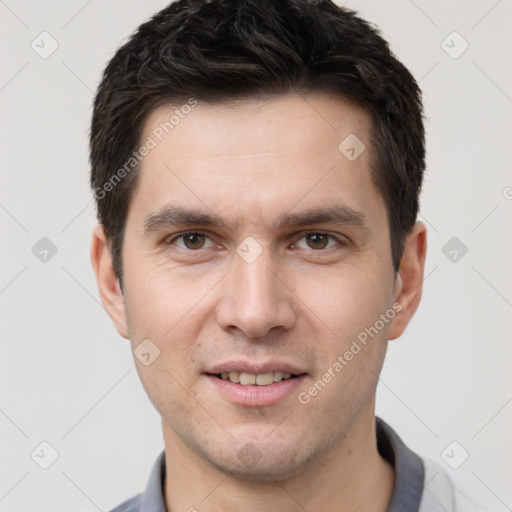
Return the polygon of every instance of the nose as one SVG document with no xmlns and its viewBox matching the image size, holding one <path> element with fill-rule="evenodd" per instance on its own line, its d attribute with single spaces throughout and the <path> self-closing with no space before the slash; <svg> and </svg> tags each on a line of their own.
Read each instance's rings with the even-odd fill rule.
<svg viewBox="0 0 512 512">
<path fill-rule="evenodd" d="M 264 249 L 261 255 L 254 261 L 246 260 L 235 252 L 233 260 L 233 268 L 222 282 L 221 297 L 216 309 L 216 318 L 218 323 L 223 329 L 232 331 L 238 330 L 244 333 L 248 338 L 261 338 L 274 328 L 276 332 L 279 328 L 286 330 L 291 329 L 296 322 L 297 308 L 297 301 L 289 283 L 283 277 L 279 276 L 278 267 L 273 259 L 269 249 Z"/>
</svg>

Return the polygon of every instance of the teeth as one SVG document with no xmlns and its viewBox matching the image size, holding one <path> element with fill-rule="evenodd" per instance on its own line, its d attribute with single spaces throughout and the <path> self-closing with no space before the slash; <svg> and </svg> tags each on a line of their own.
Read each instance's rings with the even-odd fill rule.
<svg viewBox="0 0 512 512">
<path fill-rule="evenodd" d="M 230 371 L 232 372 L 222 372 L 220 375 L 222 380 L 228 380 L 234 383 L 238 383 L 242 385 L 255 385 L 264 386 L 291 378 L 292 374 L 276 371 L 278 372 L 270 372 L 262 374 L 257 374 L 257 375 L 244 372 Z"/>
<path fill-rule="evenodd" d="M 264 385 L 268 385 L 273 383 L 274 381 L 273 376 L 273 372 L 269 372 L 271 373 L 259 374 L 256 377 L 256 384 L 261 386 Z"/>
<path fill-rule="evenodd" d="M 240 381 L 240 372 L 232 371 L 234 372 L 229 372 L 229 380 L 234 383 L 239 383 Z"/>
<path fill-rule="evenodd" d="M 256 375 L 243 372 L 241 372 L 240 375 L 240 379 L 239 383 L 243 385 L 252 385 L 256 384 Z"/>
</svg>

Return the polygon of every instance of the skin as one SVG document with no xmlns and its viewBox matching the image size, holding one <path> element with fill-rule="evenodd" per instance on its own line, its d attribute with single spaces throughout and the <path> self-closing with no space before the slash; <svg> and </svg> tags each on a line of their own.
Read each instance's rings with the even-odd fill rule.
<svg viewBox="0 0 512 512">
<path fill-rule="evenodd" d="M 120 289 L 101 224 L 94 229 L 91 256 L 103 304 L 123 337 L 131 340 L 133 350 L 147 337 L 160 349 L 160 355 L 149 367 L 134 359 L 145 390 L 161 416 L 166 455 L 165 501 L 168 510 L 233 511 L 322 511 L 387 510 L 394 483 L 394 470 L 377 452 L 374 416 L 376 385 L 389 341 L 401 335 L 418 306 L 421 295 L 426 249 L 426 228 L 418 222 L 407 239 L 399 274 L 393 271 L 385 203 L 370 179 L 370 116 L 338 96 L 320 93 L 306 98 L 291 94 L 261 101 L 257 99 L 217 105 L 199 103 L 142 161 L 140 178 L 130 204 L 123 248 L 123 293 Z M 308 373 L 299 389 L 273 405 L 262 407 L 236 406 L 217 391 L 204 373 L 210 366 L 234 358 L 255 361 L 287 361 Z M 305 406 L 298 401 L 296 392 L 308 390 L 351 345 L 352 341 L 398 302 L 402 310 Z M 145 219 L 170 203 L 221 217 L 232 226 L 162 225 L 149 233 L 144 230 Z M 365 222 L 271 227 L 282 215 L 337 204 L 359 212 Z M 366 144 L 366 150 L 352 163 L 337 148 L 350 133 Z M 263 250 L 256 260 L 248 264 L 235 250 L 250 235 Z M 169 118 L 170 107 L 158 107 L 146 120 L 141 140 Z M 249 466 L 242 463 L 237 454 L 248 443 L 257 448 L 260 460 Z M 203 235 L 188 244 L 177 234 L 196 230 Z M 333 237 L 308 238 L 307 233 L 327 233 Z"/>
</svg>

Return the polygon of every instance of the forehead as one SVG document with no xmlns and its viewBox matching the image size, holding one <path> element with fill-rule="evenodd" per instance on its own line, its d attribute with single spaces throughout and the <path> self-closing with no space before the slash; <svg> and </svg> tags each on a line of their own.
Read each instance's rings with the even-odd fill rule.
<svg viewBox="0 0 512 512">
<path fill-rule="evenodd" d="M 364 109 L 335 94 L 321 93 L 302 95 L 292 93 L 263 99 L 233 100 L 222 103 L 206 103 L 191 99 L 159 107 L 148 114 L 143 128 L 142 139 L 150 135 L 159 145 L 163 144 L 177 151 L 184 148 L 190 156 L 191 150 L 198 156 L 207 153 L 209 157 L 231 157 L 257 155 L 272 151 L 284 153 L 309 153 L 329 149 L 338 151 L 338 145 L 349 135 L 357 135 L 366 142 L 371 128 L 370 117 Z"/>
<path fill-rule="evenodd" d="M 189 101 L 157 108 L 146 118 L 140 142 L 152 147 L 140 163 L 138 184 L 131 205 L 142 215 L 171 203 L 185 204 L 203 210 L 207 209 L 231 218 L 251 214 L 255 222 L 266 218 L 270 224 L 273 217 L 299 207 L 317 207 L 323 204 L 341 204 L 356 210 L 365 209 L 379 198 L 370 178 L 370 140 L 371 120 L 366 112 L 337 95 L 319 94 L 304 96 L 291 94 L 262 100 L 248 100 L 216 104 Z"/>
</svg>

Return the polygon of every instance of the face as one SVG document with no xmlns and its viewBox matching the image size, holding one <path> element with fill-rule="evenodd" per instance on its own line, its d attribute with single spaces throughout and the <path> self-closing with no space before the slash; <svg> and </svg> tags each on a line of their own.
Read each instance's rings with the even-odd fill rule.
<svg viewBox="0 0 512 512">
<path fill-rule="evenodd" d="M 135 349 L 144 341 L 145 364 L 135 360 L 145 390 L 162 417 L 166 441 L 233 475 L 253 479 L 286 478 L 296 475 L 337 445 L 363 414 L 373 413 L 375 389 L 389 337 L 395 336 L 401 282 L 393 271 L 385 205 L 370 178 L 370 121 L 365 112 L 336 96 L 320 94 L 305 99 L 294 95 L 222 105 L 197 104 L 144 158 L 128 214 L 123 250 L 123 295 L 109 311 L 116 310 L 127 327 L 118 327 Z M 141 141 L 154 137 L 154 129 L 169 120 L 170 107 L 160 107 L 147 118 Z M 354 136 L 367 147 L 354 161 L 361 147 Z M 339 146 L 348 137 L 351 144 Z"/>
</svg>

